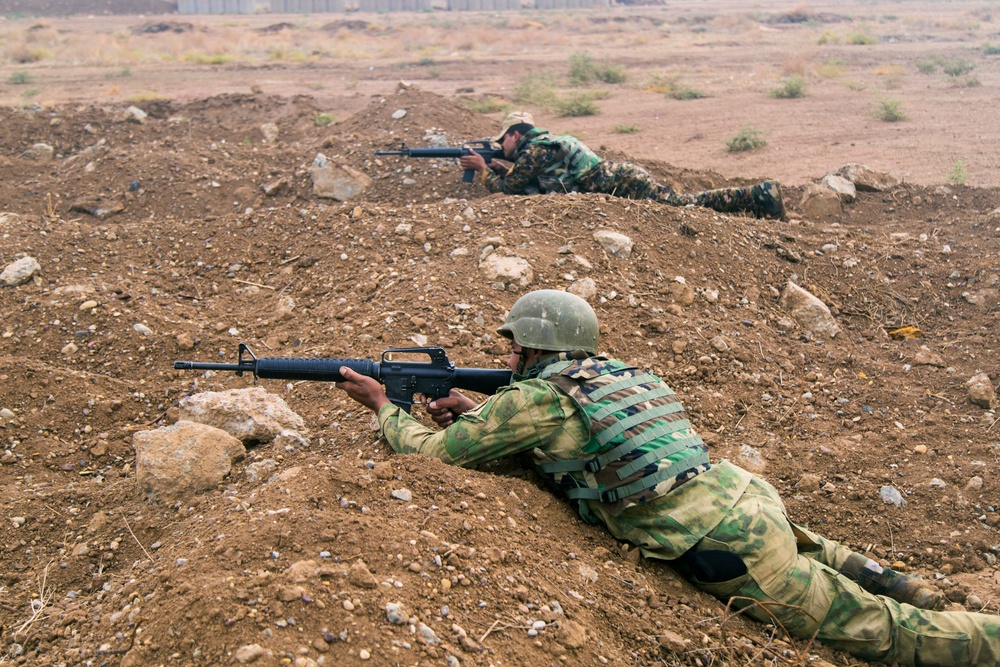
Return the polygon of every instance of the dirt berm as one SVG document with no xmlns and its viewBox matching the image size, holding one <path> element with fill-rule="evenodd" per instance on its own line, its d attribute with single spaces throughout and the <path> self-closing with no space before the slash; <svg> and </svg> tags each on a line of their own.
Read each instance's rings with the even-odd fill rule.
<svg viewBox="0 0 1000 667">
<path fill-rule="evenodd" d="M 394 456 L 376 441 L 369 414 L 326 383 L 260 381 L 306 420 L 310 445 L 284 448 L 254 443 L 221 488 L 172 503 L 148 501 L 135 485 L 133 435 L 170 424 L 177 400 L 193 392 L 250 386 L 250 378 L 172 370 L 174 359 L 233 362 L 241 340 L 262 356 L 379 357 L 385 347 L 440 344 L 460 366 L 501 368 L 506 350 L 494 331 L 522 292 L 593 279 L 604 352 L 659 372 L 681 395 L 716 459 L 729 458 L 760 473 L 783 492 L 792 519 L 942 587 L 954 608 L 999 609 L 998 429 L 994 410 L 971 402 L 967 382 L 982 370 L 997 384 L 999 195 L 995 190 L 902 184 L 882 192 L 863 192 L 836 217 L 814 220 L 796 213 L 799 189 L 786 189 L 793 216 L 783 223 L 592 195 L 505 197 L 464 185 L 453 161 L 374 158 L 373 152 L 438 134 L 451 144 L 490 135 L 496 123 L 431 94 L 404 88 L 341 123 L 317 129 L 312 99 L 246 95 L 143 105 L 147 118 L 126 120 L 125 105 L 1 110 L 0 266 L 30 255 L 40 267 L 25 285 L 0 288 L 0 482 L 4 490 L 0 528 L 0 663 L 23 665 L 313 665 L 670 665 L 859 664 L 841 654 L 784 638 L 781 631 L 728 616 L 724 606 L 579 518 L 515 461 L 470 471 L 414 456 Z M 374 183 L 361 197 L 345 204 L 313 197 L 310 168 L 317 154 L 370 175 Z M 778 295 L 791 280 L 825 301 L 842 331 L 834 338 L 807 334 L 779 306 Z M 526 287 L 484 277 L 479 262 L 489 249 L 528 262 L 533 276 Z M 682 191 L 731 184 L 717 175 L 650 163 L 651 171 Z M 593 237 L 599 230 L 619 231 L 635 243 L 629 257 L 610 257 Z M 246 472 L 266 459 L 275 461 L 274 476 L 257 479 Z M 901 507 L 883 502 L 879 490 L 890 485 L 907 501 Z M 399 626 L 387 617 L 387 604 L 401 605 Z M 910 337 L 889 335 L 908 325 Z"/>
</svg>

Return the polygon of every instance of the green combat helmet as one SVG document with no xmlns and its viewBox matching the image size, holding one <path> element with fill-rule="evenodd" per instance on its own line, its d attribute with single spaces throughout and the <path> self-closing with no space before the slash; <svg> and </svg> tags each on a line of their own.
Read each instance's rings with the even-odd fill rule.
<svg viewBox="0 0 1000 667">
<path fill-rule="evenodd" d="M 596 314 L 590 305 L 583 299 L 573 294 L 558 290 L 538 290 L 529 293 L 518 299 L 511 308 L 505 322 L 497 331 L 500 335 L 513 340 L 524 348 L 531 348 L 549 351 L 565 351 L 582 350 L 596 355 L 599 335 L 599 326 Z"/>
</svg>

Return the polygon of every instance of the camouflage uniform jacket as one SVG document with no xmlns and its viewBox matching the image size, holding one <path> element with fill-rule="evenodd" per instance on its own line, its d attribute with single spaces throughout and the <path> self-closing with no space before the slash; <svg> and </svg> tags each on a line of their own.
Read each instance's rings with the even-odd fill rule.
<svg viewBox="0 0 1000 667">
<path fill-rule="evenodd" d="M 534 128 L 523 136 L 518 143 L 512 156 L 514 164 L 504 178 L 488 170 L 484 184 L 490 192 L 517 195 L 555 192 L 559 193 L 583 191 L 589 190 L 581 185 L 581 181 L 588 172 L 604 161 L 575 137 L 552 135 L 542 128 Z"/>
<path fill-rule="evenodd" d="M 543 469 L 552 463 L 591 460 L 601 446 L 593 443 L 592 422 L 581 402 L 567 392 L 574 371 L 587 373 L 586 367 L 564 355 L 553 355 L 536 364 L 529 377 L 512 383 L 441 431 L 430 430 L 393 405 L 384 406 L 377 415 L 381 433 L 396 452 L 425 454 L 452 464 L 468 467 L 514 454 L 529 452 L 535 464 L 563 490 L 579 486 L 597 488 L 633 481 L 634 474 L 619 482 L 613 466 L 595 473 L 588 470 L 548 473 Z M 713 466 L 700 462 L 666 478 L 651 491 L 647 489 L 610 502 L 588 501 L 585 518 L 603 522 L 615 536 L 642 547 L 647 556 L 668 559 L 678 558 L 724 519 L 750 483 L 751 474 L 724 461 Z M 689 426 L 670 433 L 667 439 L 677 441 L 696 436 Z M 647 463 L 654 471 L 668 468 L 673 461 Z M 613 363 L 614 373 L 631 370 L 623 364 Z M 645 467 L 636 473 L 640 478 L 649 471 Z M 705 445 L 694 444 L 696 451 Z"/>
</svg>

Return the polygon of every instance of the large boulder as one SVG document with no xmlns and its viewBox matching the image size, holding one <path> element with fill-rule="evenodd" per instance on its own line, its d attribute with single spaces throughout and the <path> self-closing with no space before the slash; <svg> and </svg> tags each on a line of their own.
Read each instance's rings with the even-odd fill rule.
<svg viewBox="0 0 1000 667">
<path fill-rule="evenodd" d="M 333 164 L 322 154 L 318 154 L 310 171 L 313 182 L 313 194 L 322 198 L 329 198 L 341 201 L 347 201 L 355 198 L 365 191 L 372 183 L 371 178 L 362 172 L 345 165 Z"/>
<path fill-rule="evenodd" d="M 229 473 L 233 463 L 245 456 L 246 450 L 241 442 L 221 429 L 189 421 L 180 421 L 170 426 L 152 431 L 141 431 L 134 434 L 133 443 L 136 454 L 136 479 L 138 485 L 150 499 L 167 501 L 178 499 L 217 488 Z"/>
<path fill-rule="evenodd" d="M 484 257 L 480 263 L 480 269 L 486 279 L 492 283 L 500 283 L 521 288 L 528 286 L 533 282 L 534 276 L 533 270 L 528 261 L 520 257 L 503 255 L 493 252 Z"/>
<path fill-rule="evenodd" d="M 855 163 L 844 164 L 836 174 L 852 182 L 859 191 L 878 192 L 888 190 L 901 184 L 899 179 L 885 172 L 880 172 L 863 165 Z"/>
<path fill-rule="evenodd" d="M 255 443 L 270 442 L 285 434 L 305 431 L 304 420 L 289 408 L 283 399 L 267 392 L 261 386 L 217 392 L 204 392 L 185 397 L 179 401 L 178 419 L 194 421 L 221 429 L 245 443 Z"/>
<path fill-rule="evenodd" d="M 839 195 L 829 188 L 818 184 L 811 184 L 804 189 L 797 211 L 805 217 L 815 219 L 833 217 L 841 215 L 843 208 L 842 201 Z"/>
</svg>

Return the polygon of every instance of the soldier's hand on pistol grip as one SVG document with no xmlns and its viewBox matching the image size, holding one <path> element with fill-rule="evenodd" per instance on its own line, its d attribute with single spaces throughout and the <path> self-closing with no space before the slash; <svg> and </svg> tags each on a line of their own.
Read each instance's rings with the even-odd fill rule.
<svg viewBox="0 0 1000 667">
<path fill-rule="evenodd" d="M 453 423 L 458 416 L 471 409 L 476 407 L 477 403 L 465 396 L 459 391 L 452 389 L 449 396 L 436 399 L 425 406 L 428 413 L 436 424 L 442 427 L 446 427 Z"/>
</svg>

